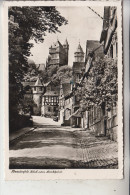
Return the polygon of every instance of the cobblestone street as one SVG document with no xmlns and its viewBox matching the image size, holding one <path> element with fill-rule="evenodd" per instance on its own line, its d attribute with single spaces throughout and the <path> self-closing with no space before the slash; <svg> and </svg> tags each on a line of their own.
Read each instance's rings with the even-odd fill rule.
<svg viewBox="0 0 130 195">
<path fill-rule="evenodd" d="M 118 159 L 117 142 L 112 141 L 105 137 L 95 137 L 92 132 L 86 131 L 80 128 L 61 127 L 59 122 L 55 122 L 51 119 L 42 117 L 33 117 L 35 129 L 32 130 L 17 139 L 12 140 L 10 143 L 10 168 L 12 169 L 16 168 L 33 169 L 56 168 L 89 168 L 87 169 L 96 168 L 118 168 Z"/>
</svg>

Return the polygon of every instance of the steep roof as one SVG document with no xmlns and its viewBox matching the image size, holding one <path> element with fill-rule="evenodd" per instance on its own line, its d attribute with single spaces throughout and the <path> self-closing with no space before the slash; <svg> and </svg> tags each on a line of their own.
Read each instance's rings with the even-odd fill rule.
<svg viewBox="0 0 130 195">
<path fill-rule="evenodd" d="M 53 42 L 52 48 L 57 48 L 59 46 L 63 47 L 59 40 L 57 40 L 54 44 Z"/>
<path fill-rule="evenodd" d="M 80 42 L 75 53 L 84 53 L 82 48 L 80 44 Z"/>
<path fill-rule="evenodd" d="M 99 57 L 100 55 L 100 57 L 104 55 L 103 52 L 103 46 L 101 46 L 99 41 L 95 40 L 87 40 L 86 47 L 86 55 L 88 55 L 88 53 L 96 49 L 97 49 L 95 52 L 96 55 L 97 53 Z M 99 47 L 101 48 L 98 48 Z"/>
<path fill-rule="evenodd" d="M 100 41 L 101 43 L 104 42 L 104 53 L 107 54 L 109 48 L 112 40 L 113 35 L 117 27 L 117 10 L 116 12 L 117 8 L 115 7 L 104 7 L 104 13 L 103 28 L 101 34 Z M 111 14 L 110 12 L 111 10 Z"/>
<path fill-rule="evenodd" d="M 109 23 L 110 13 L 110 7 L 109 6 L 105 6 L 104 9 L 104 15 L 103 20 L 104 18 L 103 23 L 103 29 L 105 29 L 109 27 Z"/>
<path fill-rule="evenodd" d="M 58 91 L 48 91 L 43 95 L 46 96 L 58 96 L 59 95 Z"/>
<path fill-rule="evenodd" d="M 45 87 L 49 85 L 52 81 L 48 81 L 50 82 L 44 83 L 44 85 Z"/>
<path fill-rule="evenodd" d="M 69 83 L 63 83 L 62 85 L 64 97 L 70 93 L 71 91 L 71 84 Z"/>
<path fill-rule="evenodd" d="M 67 38 L 64 43 L 64 45 L 68 45 L 68 43 Z"/>
<path fill-rule="evenodd" d="M 109 28 L 109 24 L 110 12 L 110 7 L 109 6 L 105 6 L 104 9 L 103 23 L 103 26 L 100 38 L 100 43 L 101 43 L 106 40 L 108 28 Z"/>
<path fill-rule="evenodd" d="M 43 86 L 40 79 L 38 78 L 35 84 L 35 86 Z"/>
</svg>

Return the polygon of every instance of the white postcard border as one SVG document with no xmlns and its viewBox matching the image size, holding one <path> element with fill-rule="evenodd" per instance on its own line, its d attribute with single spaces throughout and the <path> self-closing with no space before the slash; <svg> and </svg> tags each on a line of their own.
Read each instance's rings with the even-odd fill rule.
<svg viewBox="0 0 130 195">
<path fill-rule="evenodd" d="M 4 137 L 5 147 L 5 179 L 8 180 L 43 180 L 66 179 L 122 179 L 123 177 L 123 104 L 122 106 L 123 100 L 123 76 L 122 69 L 123 71 L 122 58 L 122 13 L 121 2 L 109 2 L 91 1 L 93 2 L 85 1 L 86 2 L 66 1 L 63 2 L 59 1 L 44 1 L 46 2 L 41 1 L 33 2 L 33 3 L 28 1 L 24 2 L 16 2 L 12 1 L 14 2 L 4 2 L 3 5 L 4 12 L 3 23 L 4 46 L 3 53 L 4 51 L 3 60 L 5 69 L 4 73 L 5 77 L 5 81 L 4 83 L 5 89 L 4 93 L 5 101 L 5 133 Z M 79 7 L 86 6 L 117 6 L 118 14 L 118 44 L 119 42 L 118 49 L 119 54 L 118 59 L 118 79 L 119 77 L 118 88 L 119 92 L 118 93 L 118 126 L 118 147 L 119 151 L 118 152 L 119 168 L 117 169 L 59 169 L 25 170 L 9 170 L 9 144 L 8 117 L 8 7 L 11 6 L 24 6 L 53 6 L 51 5 L 57 6 L 81 6 Z"/>
</svg>

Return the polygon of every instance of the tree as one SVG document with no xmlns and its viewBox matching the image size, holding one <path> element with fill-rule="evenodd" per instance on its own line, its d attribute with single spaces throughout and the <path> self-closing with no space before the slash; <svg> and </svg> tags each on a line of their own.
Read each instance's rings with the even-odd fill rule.
<svg viewBox="0 0 130 195">
<path fill-rule="evenodd" d="M 63 82 L 70 81 L 72 78 L 72 68 L 70 66 L 66 65 L 60 67 L 56 65 L 52 65 L 48 67 L 47 70 L 44 71 L 40 73 L 41 81 L 42 79 L 44 83 L 46 83 L 50 81 L 51 81 L 56 85 L 60 85 L 61 80 Z"/>
<path fill-rule="evenodd" d="M 81 102 L 81 108 L 84 109 L 88 109 L 92 106 L 96 106 L 106 104 L 108 110 L 110 110 L 113 103 L 116 104 L 118 97 L 118 84 L 117 65 L 117 61 L 110 58 L 105 58 L 103 59 L 99 58 L 94 61 L 91 69 L 88 75 L 88 77 L 81 86 L 77 89 L 76 93 L 79 94 L 82 101 Z"/>
<path fill-rule="evenodd" d="M 36 81 L 39 74 L 40 74 L 44 71 L 40 70 L 39 69 L 39 64 L 37 67 L 33 60 L 28 59 L 28 65 L 29 67 L 27 73 L 24 74 L 23 82 L 24 81 Z"/>
<path fill-rule="evenodd" d="M 10 86 L 9 93 L 9 101 L 10 119 L 16 115 L 17 115 L 18 111 L 18 106 L 23 96 L 23 88 L 21 82 L 24 76 L 29 70 L 28 61 L 27 63 L 27 58 L 30 54 L 30 50 L 33 45 L 33 44 L 29 42 L 31 38 L 32 39 L 33 39 L 37 42 L 43 42 L 46 35 L 46 32 L 53 33 L 60 32 L 59 27 L 64 24 L 67 24 L 67 20 L 63 17 L 61 15 L 56 9 L 55 7 L 10 7 L 8 17 L 9 15 L 9 82 Z"/>
<path fill-rule="evenodd" d="M 54 73 L 52 79 L 53 83 L 56 83 L 54 84 L 59 85 L 61 81 L 64 82 L 66 82 L 67 80 L 67 82 L 71 80 L 72 78 L 72 68 L 70 66 L 67 65 L 59 67 L 55 75 Z"/>
</svg>

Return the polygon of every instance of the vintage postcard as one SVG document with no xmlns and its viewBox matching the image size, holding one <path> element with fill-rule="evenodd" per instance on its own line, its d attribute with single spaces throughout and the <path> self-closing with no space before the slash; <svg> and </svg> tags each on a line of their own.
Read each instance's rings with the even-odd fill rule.
<svg viewBox="0 0 130 195">
<path fill-rule="evenodd" d="M 5 176 L 6 180 L 33 180 L 56 179 L 123 179 L 123 70 L 122 55 L 123 51 L 122 40 L 122 6 L 121 1 L 63 1 L 65 2 L 58 1 L 16 2 L 12 2 L 4 2 L 3 6 L 4 12 L 4 56 L 5 78 L 5 123 L 6 127 L 5 132 Z"/>
</svg>

